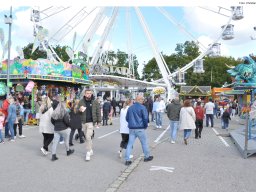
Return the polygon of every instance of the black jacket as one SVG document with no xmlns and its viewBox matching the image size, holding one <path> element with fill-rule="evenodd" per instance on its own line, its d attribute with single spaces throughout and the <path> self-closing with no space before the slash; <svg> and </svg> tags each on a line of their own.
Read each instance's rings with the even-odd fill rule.
<svg viewBox="0 0 256 192">
<path fill-rule="evenodd" d="M 230 121 L 231 119 L 229 112 L 225 111 L 222 116 L 222 118 L 225 123 L 229 123 L 229 119 Z"/>
<path fill-rule="evenodd" d="M 69 112 L 70 118 L 70 125 L 71 129 L 81 129 L 82 127 L 81 114 L 80 116 L 79 112 L 75 113 L 72 109 L 70 113 Z"/>
<path fill-rule="evenodd" d="M 68 113 L 65 113 L 64 117 L 62 119 L 58 119 L 56 120 L 52 118 L 51 117 L 51 121 L 54 126 L 54 131 L 61 131 L 67 129 L 69 126 L 70 128 L 70 117 Z"/>
</svg>

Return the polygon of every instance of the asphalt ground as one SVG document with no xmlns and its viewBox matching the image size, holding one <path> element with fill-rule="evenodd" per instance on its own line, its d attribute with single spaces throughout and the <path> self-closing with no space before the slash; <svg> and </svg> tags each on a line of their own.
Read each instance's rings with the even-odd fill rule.
<svg viewBox="0 0 256 192">
<path fill-rule="evenodd" d="M 135 143 L 133 151 L 133 163 L 129 166 L 124 166 L 124 159 L 120 159 L 117 152 L 119 148 L 121 137 L 118 131 L 119 127 L 119 121 L 118 117 L 114 118 L 112 126 L 103 126 L 95 130 L 95 137 L 93 141 L 94 154 L 89 162 L 84 161 L 86 150 L 84 145 L 74 140 L 74 145 L 75 153 L 70 156 L 66 156 L 64 145 L 58 145 L 57 152 L 58 160 L 54 162 L 51 161 L 51 155 L 43 156 L 40 151 L 43 139 L 36 126 L 29 126 L 24 127 L 24 133 L 27 137 L 23 139 L 17 138 L 15 142 L 5 140 L 5 144 L 0 144 L 0 165 L 1 167 L 0 178 L 1 191 L 6 192 L 22 191 L 27 192 L 56 191 L 64 192 L 77 191 L 75 192 L 93 191 L 98 192 L 109 191 L 136 191 L 163 192 L 167 191 L 180 192 L 230 192 L 256 192 L 255 176 L 256 168 L 255 164 L 256 156 L 254 155 L 244 160 L 229 136 L 229 132 L 244 125 L 242 120 L 238 118 L 233 118 L 230 124 L 229 130 L 222 130 L 220 126 L 220 120 L 216 118 L 214 128 L 204 127 L 201 139 L 195 139 L 193 133 L 187 146 L 183 142 L 183 132 L 179 130 L 177 142 L 174 144 L 169 143 L 169 132 L 168 128 L 169 122 L 164 114 L 164 129 L 159 130 L 155 128 L 154 123 L 150 122 L 147 132 L 148 140 L 151 147 L 151 153 L 154 157 L 153 161 L 147 162 L 143 162 L 143 158 L 141 146 L 138 140 Z"/>
</svg>

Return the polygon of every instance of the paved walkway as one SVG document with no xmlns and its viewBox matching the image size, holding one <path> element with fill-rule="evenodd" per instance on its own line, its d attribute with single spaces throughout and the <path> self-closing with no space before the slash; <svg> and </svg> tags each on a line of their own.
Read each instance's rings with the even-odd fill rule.
<svg viewBox="0 0 256 192">
<path fill-rule="evenodd" d="M 75 153 L 67 158 L 64 145 L 58 145 L 57 154 L 59 158 L 55 163 L 50 160 L 50 155 L 45 157 L 40 152 L 43 137 L 38 131 L 38 127 L 24 127 L 24 133 L 28 138 L 22 139 L 18 139 L 14 142 L 6 142 L 0 145 L 0 157 L 1 172 L 0 177 L 1 191 L 8 192 L 20 191 L 33 192 L 54 191 L 67 192 L 74 191 L 78 192 L 91 191 L 99 192 L 108 191 L 118 191 L 122 192 L 129 191 L 142 192 L 140 191 L 159 192 L 171 191 L 176 192 L 232 192 L 254 192 L 256 188 L 255 177 L 256 168 L 255 163 L 255 155 L 244 160 L 230 138 L 227 131 L 220 128 L 220 119 L 215 120 L 215 128 L 203 128 L 202 139 L 194 139 L 194 133 L 189 140 L 187 147 L 183 142 L 182 132 L 179 132 L 178 139 L 176 144 L 171 144 L 168 140 L 169 130 L 156 130 L 151 122 L 147 132 L 152 154 L 155 160 L 145 163 L 141 155 L 142 151 L 139 141 L 136 141 L 133 151 L 134 157 L 134 161 L 130 167 L 124 166 L 124 160 L 119 158 L 117 153 L 121 138 L 118 132 L 119 124 L 118 117 L 113 121 L 114 125 L 102 127 L 95 129 L 96 134 L 94 140 L 94 155 L 89 163 L 84 161 L 85 151 L 85 145 L 74 142 Z M 230 129 L 235 129 L 241 126 L 242 121 L 235 117 L 231 122 Z M 167 128 L 169 122 L 165 116 L 164 127 Z M 217 136 L 219 132 L 223 137 Z"/>
</svg>

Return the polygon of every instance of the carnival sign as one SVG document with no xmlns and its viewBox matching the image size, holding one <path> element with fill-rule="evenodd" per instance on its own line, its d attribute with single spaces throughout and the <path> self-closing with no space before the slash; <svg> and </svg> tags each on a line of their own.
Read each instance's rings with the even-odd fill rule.
<svg viewBox="0 0 256 192">
<path fill-rule="evenodd" d="M 108 74 L 112 74 L 115 73 L 119 74 L 124 75 L 130 74 L 130 69 L 126 67 L 116 67 L 112 65 L 103 65 L 102 68 L 103 66 L 103 71 Z"/>
</svg>

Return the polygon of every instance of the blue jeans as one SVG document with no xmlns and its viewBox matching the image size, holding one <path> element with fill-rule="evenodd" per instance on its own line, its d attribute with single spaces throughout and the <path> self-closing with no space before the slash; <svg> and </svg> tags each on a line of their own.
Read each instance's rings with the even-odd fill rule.
<svg viewBox="0 0 256 192">
<path fill-rule="evenodd" d="M 131 153 L 132 149 L 132 147 L 137 137 L 138 137 L 141 143 L 141 144 L 145 158 L 148 158 L 150 155 L 149 148 L 147 142 L 146 134 L 145 133 L 145 129 L 130 129 L 129 132 L 129 139 L 128 144 L 126 150 L 125 156 L 125 160 L 128 161 L 130 158 Z"/>
<path fill-rule="evenodd" d="M 172 121 L 171 119 L 170 124 L 170 137 L 174 142 L 176 139 L 177 135 L 177 131 L 179 127 L 179 121 Z"/>
<path fill-rule="evenodd" d="M 69 151 L 69 138 L 71 129 L 69 128 L 66 129 L 61 131 L 54 131 L 54 136 L 52 148 L 52 154 L 56 154 L 57 146 L 60 140 L 60 137 L 63 137 L 65 144 L 66 151 Z"/>
<path fill-rule="evenodd" d="M 209 117 L 211 122 L 211 127 L 215 126 L 214 125 L 213 118 L 213 114 L 206 114 L 206 127 L 210 126 L 209 125 Z"/>
<path fill-rule="evenodd" d="M 6 122 L 5 127 L 5 137 L 8 138 L 9 137 L 9 133 L 8 122 Z"/>
<path fill-rule="evenodd" d="M 27 123 L 28 122 L 28 118 L 29 114 L 31 111 L 31 109 L 24 109 L 24 123 Z"/>
<path fill-rule="evenodd" d="M 156 120 L 156 126 L 162 126 L 162 112 L 156 112 L 156 118 L 155 116 Z"/>
<path fill-rule="evenodd" d="M 8 128 L 11 134 L 11 139 L 14 139 L 14 121 L 10 120 L 8 122 Z"/>
<path fill-rule="evenodd" d="M 193 129 L 184 129 L 184 139 L 188 139 L 190 137 L 192 130 Z"/>
<path fill-rule="evenodd" d="M 227 129 L 229 125 L 229 122 L 224 122 L 223 120 L 223 125 L 224 129 Z"/>
</svg>

